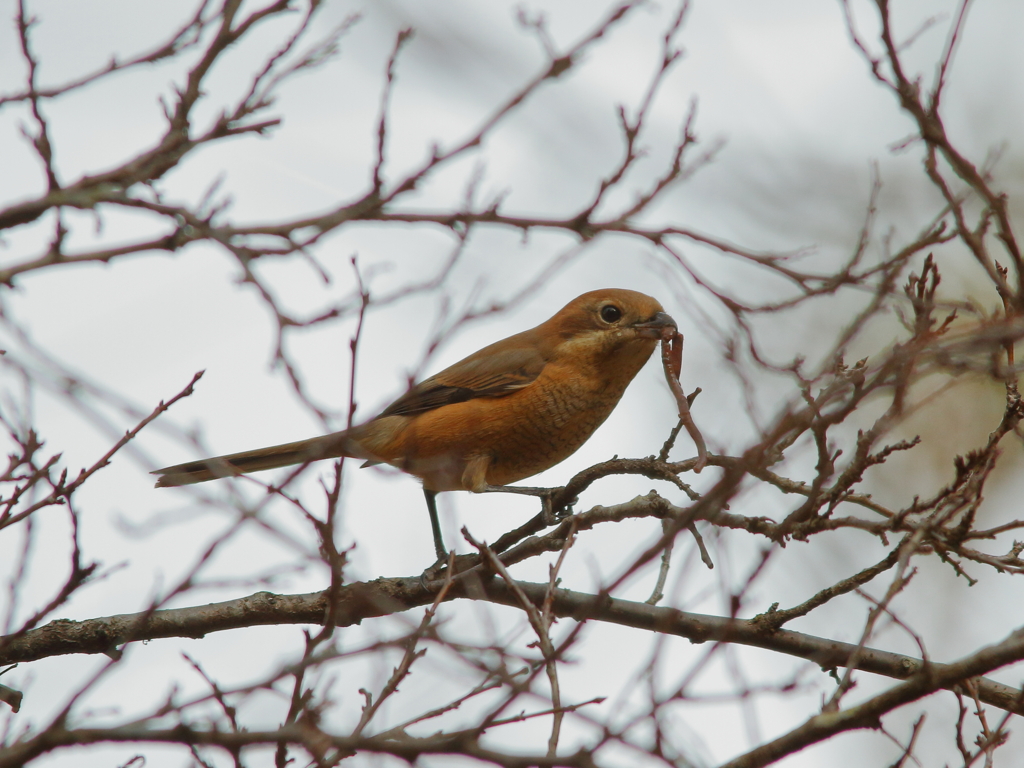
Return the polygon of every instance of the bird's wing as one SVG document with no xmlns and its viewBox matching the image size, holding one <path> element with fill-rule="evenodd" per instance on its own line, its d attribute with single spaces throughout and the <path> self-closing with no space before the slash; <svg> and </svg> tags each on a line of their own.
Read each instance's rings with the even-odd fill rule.
<svg viewBox="0 0 1024 768">
<path fill-rule="evenodd" d="M 546 360 L 535 347 L 517 345 L 497 350 L 486 348 L 420 383 L 385 409 L 379 416 L 398 415 L 410 415 L 477 398 L 501 397 L 531 384 L 545 367 Z"/>
</svg>

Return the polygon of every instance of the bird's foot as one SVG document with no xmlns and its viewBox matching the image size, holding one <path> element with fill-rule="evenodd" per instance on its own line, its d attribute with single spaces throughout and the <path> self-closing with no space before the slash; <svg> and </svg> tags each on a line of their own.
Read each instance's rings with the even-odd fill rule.
<svg viewBox="0 0 1024 768">
<path fill-rule="evenodd" d="M 578 497 L 564 500 L 559 499 L 565 487 L 546 488 L 542 487 L 508 486 L 496 486 L 486 485 L 482 492 L 496 492 L 535 496 L 541 499 L 543 520 L 546 526 L 551 526 L 573 513 L 572 506 L 578 502 Z"/>
<path fill-rule="evenodd" d="M 431 565 L 426 568 L 420 576 L 420 583 L 426 590 L 430 590 L 429 582 L 437 581 L 441 574 L 448 564 L 448 556 L 440 557 Z"/>
<path fill-rule="evenodd" d="M 420 583 L 427 591 L 435 591 L 438 581 L 442 581 L 448 576 L 447 569 L 451 564 L 451 575 L 454 576 L 480 563 L 480 558 L 477 553 L 457 555 L 451 558 L 447 555 L 441 557 L 433 564 L 423 571 L 420 577 Z M 433 581 L 435 586 L 430 586 Z"/>
</svg>

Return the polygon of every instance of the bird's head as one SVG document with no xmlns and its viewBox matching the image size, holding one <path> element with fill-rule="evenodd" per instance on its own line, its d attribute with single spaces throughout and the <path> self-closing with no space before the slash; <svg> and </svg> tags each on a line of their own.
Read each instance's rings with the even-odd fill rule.
<svg viewBox="0 0 1024 768">
<path fill-rule="evenodd" d="M 604 289 L 586 293 L 574 299 L 549 320 L 542 327 L 557 345 L 557 354 L 589 359 L 602 364 L 624 365 L 632 370 L 630 377 L 643 365 L 653 351 L 665 328 L 676 328 L 676 324 L 656 299 L 638 292 L 624 289 Z"/>
</svg>

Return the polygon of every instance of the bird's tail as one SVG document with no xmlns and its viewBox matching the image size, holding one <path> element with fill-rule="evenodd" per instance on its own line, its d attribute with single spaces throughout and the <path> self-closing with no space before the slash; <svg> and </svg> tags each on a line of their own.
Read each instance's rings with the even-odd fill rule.
<svg viewBox="0 0 1024 768">
<path fill-rule="evenodd" d="M 285 466 L 303 464 L 319 460 L 344 456 L 367 458 L 356 441 L 350 438 L 347 430 L 296 442 L 190 462 L 155 470 L 151 473 L 159 476 L 155 487 L 179 486 L 203 482 L 210 480 Z"/>
</svg>

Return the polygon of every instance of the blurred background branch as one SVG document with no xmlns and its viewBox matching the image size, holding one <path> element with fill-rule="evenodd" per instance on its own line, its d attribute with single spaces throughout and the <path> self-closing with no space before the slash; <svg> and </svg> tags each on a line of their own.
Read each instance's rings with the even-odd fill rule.
<svg viewBox="0 0 1024 768">
<path fill-rule="evenodd" d="M 0 762 L 235 765 L 438 762 L 460 755 L 489 765 L 834 765 L 1019 763 L 1019 603 L 1022 416 L 1015 349 L 1024 335 L 1024 267 L 1017 238 L 1022 55 L 1010 31 L 1023 12 L 1010 2 L 842 2 L 769 9 L 758 2 L 485 7 L 464 3 L 178 2 L 142 13 L 132 3 L 65 6 L 17 0 L 0 51 L 0 139 L 6 151 L 0 190 L 0 411 L 9 462 L 0 474 L 0 663 L 5 664 Z M 628 286 L 659 298 L 687 337 L 682 382 L 711 453 L 702 474 L 661 376 L 642 374 L 606 425 L 573 458 L 541 475 L 556 521 L 529 498 L 496 493 L 443 500 L 442 519 L 460 554 L 423 574 L 427 538 L 417 486 L 390 469 L 319 465 L 155 494 L 147 470 L 175 461 L 304 437 L 366 420 L 413 382 L 493 340 L 534 325 L 584 289 Z"/>
</svg>

